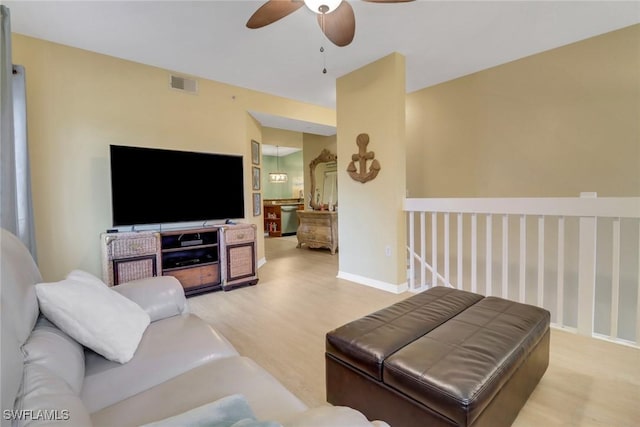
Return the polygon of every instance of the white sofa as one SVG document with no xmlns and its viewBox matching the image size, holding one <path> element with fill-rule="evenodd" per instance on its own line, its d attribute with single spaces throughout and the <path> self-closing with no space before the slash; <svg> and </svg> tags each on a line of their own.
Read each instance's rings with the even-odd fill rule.
<svg viewBox="0 0 640 427">
<path fill-rule="evenodd" d="M 139 280 L 111 288 L 138 304 L 148 313 L 151 320 L 132 359 L 124 364 L 110 361 L 83 347 L 41 315 L 34 287 L 43 280 L 29 252 L 14 235 L 1 230 L 0 271 L 2 344 L 1 348 L 2 426 L 16 425 L 137 426 L 164 420 L 165 425 L 182 425 L 190 423 L 166 418 L 192 413 L 193 408 L 215 406 L 221 399 L 239 395 L 248 404 L 256 422 L 273 421 L 263 425 L 348 427 L 365 426 L 386 426 L 380 421 L 369 422 L 361 413 L 350 408 L 327 406 L 310 409 L 266 371 L 249 358 L 240 355 L 225 337 L 195 315 L 190 314 L 180 283 L 171 277 L 161 277 Z"/>
</svg>

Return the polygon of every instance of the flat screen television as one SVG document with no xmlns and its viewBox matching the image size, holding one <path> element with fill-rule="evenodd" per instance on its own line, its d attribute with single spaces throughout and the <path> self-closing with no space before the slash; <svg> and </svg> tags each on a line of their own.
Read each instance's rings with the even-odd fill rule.
<svg viewBox="0 0 640 427">
<path fill-rule="evenodd" d="M 244 185 L 243 160 L 242 156 L 217 154 L 115 145 L 110 145 L 110 156 L 113 226 L 123 226 L 216 220 L 244 218 Z"/>
</svg>

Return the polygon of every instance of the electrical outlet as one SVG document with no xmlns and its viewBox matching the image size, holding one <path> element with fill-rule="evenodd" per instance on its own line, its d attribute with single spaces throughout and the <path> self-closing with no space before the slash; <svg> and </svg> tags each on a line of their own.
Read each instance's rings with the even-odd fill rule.
<svg viewBox="0 0 640 427">
<path fill-rule="evenodd" d="M 391 247 L 388 245 L 386 246 L 385 247 L 385 254 L 387 257 L 391 257 L 392 253 Z"/>
</svg>

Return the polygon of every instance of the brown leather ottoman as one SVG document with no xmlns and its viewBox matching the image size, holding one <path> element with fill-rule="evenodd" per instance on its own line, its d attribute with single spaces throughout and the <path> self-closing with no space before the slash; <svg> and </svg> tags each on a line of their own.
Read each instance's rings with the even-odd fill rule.
<svg viewBox="0 0 640 427">
<path fill-rule="evenodd" d="M 549 311 L 532 306 L 443 287 L 436 287 L 327 333 L 326 359 L 327 399 L 331 404 L 355 407 L 371 419 L 382 419 L 394 427 L 432 425 L 461 426 L 503 426 L 511 424 L 548 367 L 549 345 Z"/>
</svg>

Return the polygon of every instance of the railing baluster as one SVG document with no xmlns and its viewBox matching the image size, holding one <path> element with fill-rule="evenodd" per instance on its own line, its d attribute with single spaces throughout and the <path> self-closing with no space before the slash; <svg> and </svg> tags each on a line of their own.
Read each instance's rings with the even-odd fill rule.
<svg viewBox="0 0 640 427">
<path fill-rule="evenodd" d="M 502 294 L 502 298 L 508 299 L 508 274 L 509 256 L 508 252 L 509 242 L 509 216 L 505 214 L 502 217 Z"/>
<path fill-rule="evenodd" d="M 425 223 L 426 213 L 421 211 L 420 216 L 420 227 L 421 233 L 423 237 L 420 242 L 421 250 L 421 258 L 420 281 L 420 288 L 424 289 L 426 285 L 426 267 L 427 261 L 426 246 L 426 242 L 427 236 Z"/>
<path fill-rule="evenodd" d="M 486 252 L 485 256 L 486 262 L 486 275 L 485 294 L 490 297 L 493 294 L 492 289 L 492 215 L 487 213 L 486 218 Z"/>
<path fill-rule="evenodd" d="M 477 214 L 473 213 L 471 216 L 471 291 L 477 294 Z"/>
<path fill-rule="evenodd" d="M 614 218 L 613 222 L 612 243 L 612 273 L 611 304 L 611 309 L 610 336 L 615 339 L 618 335 L 618 323 L 619 301 L 620 269 L 620 218 Z"/>
<path fill-rule="evenodd" d="M 592 337 L 593 331 L 595 283 L 596 275 L 596 253 L 597 221 L 596 217 L 581 217 L 579 221 L 578 264 L 578 306 L 577 310 L 578 314 L 577 328 L 579 334 Z"/>
<path fill-rule="evenodd" d="M 408 212 L 409 216 L 409 286 L 410 290 L 415 290 L 415 268 L 414 264 L 415 244 L 415 240 L 414 231 L 415 233 L 414 220 L 415 212 L 411 211 Z"/>
<path fill-rule="evenodd" d="M 457 285 L 458 289 L 463 289 L 463 276 L 462 278 L 463 270 L 463 214 L 458 212 L 457 219 L 457 274 Z"/>
<path fill-rule="evenodd" d="M 448 212 L 444 214 L 444 268 L 445 270 L 444 275 L 447 286 L 450 286 L 450 228 L 449 230 L 450 224 L 450 217 Z"/>
<path fill-rule="evenodd" d="M 545 220 L 544 216 L 539 216 L 538 221 L 538 275 L 537 304 L 540 308 L 544 306 L 544 279 L 545 265 L 544 252 Z"/>
<path fill-rule="evenodd" d="M 557 304 L 556 321 L 558 325 L 563 326 L 564 302 L 564 262 L 565 242 L 564 244 L 565 236 L 565 217 L 558 217 L 558 237 L 557 254 L 558 258 L 557 263 Z"/>
<path fill-rule="evenodd" d="M 519 271 L 519 302 L 525 303 L 526 298 L 526 265 L 527 261 L 526 256 L 526 215 L 520 215 L 520 248 Z"/>
<path fill-rule="evenodd" d="M 432 286 L 438 286 L 438 253 L 437 236 L 438 232 L 437 227 L 437 213 L 433 211 L 431 218 L 432 242 Z"/>
</svg>

